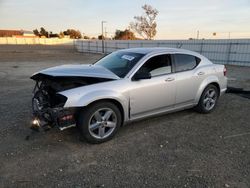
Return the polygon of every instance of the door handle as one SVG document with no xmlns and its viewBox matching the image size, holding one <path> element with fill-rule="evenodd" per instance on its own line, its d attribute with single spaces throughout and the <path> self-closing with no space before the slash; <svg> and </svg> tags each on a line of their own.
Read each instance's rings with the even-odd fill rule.
<svg viewBox="0 0 250 188">
<path fill-rule="evenodd" d="M 199 72 L 198 75 L 204 75 L 206 73 L 202 72 Z"/>
<path fill-rule="evenodd" d="M 174 81 L 176 79 L 172 77 L 168 77 L 170 78 L 166 78 L 165 81 L 167 82 Z"/>
</svg>

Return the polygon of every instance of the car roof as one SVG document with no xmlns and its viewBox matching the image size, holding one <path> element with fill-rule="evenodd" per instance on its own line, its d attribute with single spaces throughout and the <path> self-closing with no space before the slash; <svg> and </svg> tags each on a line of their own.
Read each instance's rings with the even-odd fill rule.
<svg viewBox="0 0 250 188">
<path fill-rule="evenodd" d="M 195 52 L 184 49 L 176 48 L 157 47 L 152 47 L 150 48 L 132 48 L 119 50 L 119 51 L 128 52 L 138 53 L 145 54 L 152 54 L 161 52 L 170 53 L 176 52 L 177 53 L 186 53 L 197 56 L 199 56 L 201 55 Z"/>
</svg>

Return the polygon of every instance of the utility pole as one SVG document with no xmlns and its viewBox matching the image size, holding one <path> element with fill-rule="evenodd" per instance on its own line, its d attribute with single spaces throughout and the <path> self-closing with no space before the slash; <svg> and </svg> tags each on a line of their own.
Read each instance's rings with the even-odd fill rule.
<svg viewBox="0 0 250 188">
<path fill-rule="evenodd" d="M 104 31 L 105 35 L 105 40 L 107 37 L 107 28 L 105 26 L 105 33 Z"/>
<path fill-rule="evenodd" d="M 197 39 L 199 39 L 199 29 L 197 32 Z"/>
<path fill-rule="evenodd" d="M 101 23 L 102 33 L 102 37 L 101 35 L 102 39 L 102 53 L 104 53 L 104 41 L 103 28 L 103 24 L 107 22 L 106 21 L 102 21 Z"/>
</svg>

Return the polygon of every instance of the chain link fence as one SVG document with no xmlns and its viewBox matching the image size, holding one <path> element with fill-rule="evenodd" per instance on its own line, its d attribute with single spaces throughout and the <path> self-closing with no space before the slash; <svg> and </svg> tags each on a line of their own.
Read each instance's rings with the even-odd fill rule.
<svg viewBox="0 0 250 188">
<path fill-rule="evenodd" d="M 104 47 L 101 40 L 75 40 L 74 45 L 75 49 L 79 52 L 100 53 L 104 52 L 106 54 L 121 49 L 129 48 L 146 47 L 160 47 L 181 48 L 190 50 L 195 51 L 203 55 L 208 58 L 215 63 L 221 64 L 225 64 L 245 66 L 250 66 L 250 39 L 219 39 L 215 40 L 155 40 L 151 41 L 139 40 L 108 40 L 104 41 Z"/>
</svg>

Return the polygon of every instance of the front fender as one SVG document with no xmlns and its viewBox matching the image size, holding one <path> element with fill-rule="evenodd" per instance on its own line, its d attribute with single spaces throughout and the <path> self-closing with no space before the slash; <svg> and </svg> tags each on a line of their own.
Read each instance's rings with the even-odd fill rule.
<svg viewBox="0 0 250 188">
<path fill-rule="evenodd" d="M 79 99 L 76 105 L 78 104 L 78 106 L 86 106 L 95 101 L 103 99 L 113 99 L 117 101 L 123 105 L 124 106 L 128 101 L 125 97 L 118 93 L 119 92 L 112 91 L 106 90 L 108 91 L 96 91 L 88 93 L 80 98 Z"/>
<path fill-rule="evenodd" d="M 210 76 L 203 80 L 202 83 L 201 83 L 199 88 L 196 94 L 195 101 L 196 104 L 198 104 L 200 98 L 202 94 L 202 93 L 207 86 L 212 83 L 216 83 L 219 84 L 219 79 L 215 76 L 211 75 L 213 76 Z"/>
<path fill-rule="evenodd" d="M 126 120 L 128 116 L 129 102 L 128 97 L 127 97 L 120 93 L 110 90 L 102 90 L 98 91 L 94 90 L 96 91 L 91 91 L 81 95 L 79 93 L 76 95 L 67 95 L 66 93 L 62 92 L 61 94 L 65 95 L 68 99 L 65 104 L 64 106 L 65 108 L 70 107 L 83 107 L 88 105 L 93 102 L 104 99 L 110 99 L 115 100 L 120 103 L 123 109 L 124 113 L 125 120 Z"/>
</svg>

